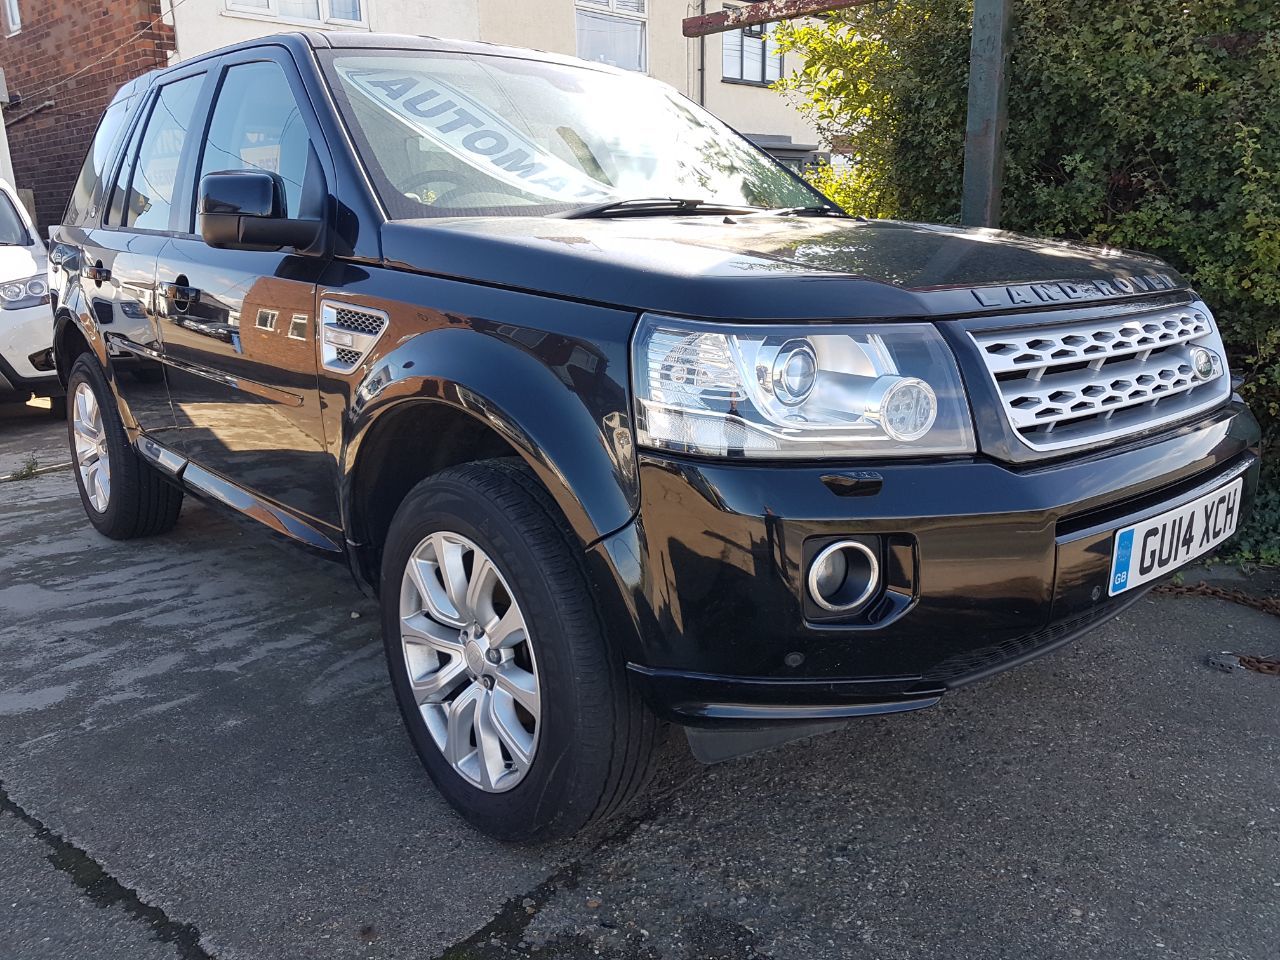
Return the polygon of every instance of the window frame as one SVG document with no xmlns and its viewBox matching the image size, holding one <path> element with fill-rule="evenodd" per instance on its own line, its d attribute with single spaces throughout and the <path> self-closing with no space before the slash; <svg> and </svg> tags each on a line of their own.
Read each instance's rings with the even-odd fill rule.
<svg viewBox="0 0 1280 960">
<path fill-rule="evenodd" d="M 763 88 L 768 88 L 778 81 L 767 79 L 769 62 L 771 58 L 769 52 L 769 40 L 774 24 L 760 24 L 742 28 L 722 34 L 721 66 L 722 82 Z M 749 78 L 745 76 L 746 56 L 746 45 L 748 41 L 761 44 L 760 79 Z M 738 58 L 739 76 L 733 76 L 724 74 L 724 45 L 735 39 L 739 46 Z M 779 78 L 785 75 L 785 54 L 780 51 L 776 54 Z M 737 9 L 726 5 L 725 10 Z"/>
<path fill-rule="evenodd" d="M 10 37 L 19 33 L 22 29 L 22 19 L 20 5 L 20 0 L 4 0 L 5 37 Z"/>
<path fill-rule="evenodd" d="M 98 226 L 105 229 L 133 232 L 150 235 L 185 236 L 188 232 L 174 227 L 179 209 L 188 205 L 194 208 L 194 186 L 190 181 L 193 161 L 197 157 L 207 129 L 211 94 L 210 79 L 216 71 L 204 62 L 166 76 L 144 92 L 133 119 L 122 139 L 122 145 L 113 164 L 109 187 L 97 216 Z M 127 169 L 126 199 L 131 188 L 142 143 L 162 92 L 166 87 L 194 78 L 200 81 L 192 116 L 191 128 L 183 145 L 175 175 L 174 194 L 170 201 L 170 216 L 166 228 L 139 228 L 132 224 L 109 223 L 115 191 Z"/>
<path fill-rule="evenodd" d="M 584 59 L 579 43 L 580 39 L 577 13 L 590 13 L 605 19 L 639 22 L 642 28 L 641 69 L 635 72 L 646 76 L 650 75 L 650 44 L 649 15 L 651 0 L 644 0 L 644 13 L 617 9 L 618 0 L 605 0 L 605 2 L 592 2 L 592 0 L 574 0 L 575 25 L 575 52 L 579 58 Z M 588 60 L 587 62 L 600 63 Z"/>
<path fill-rule="evenodd" d="M 309 324 L 309 315 L 304 313 L 293 313 L 290 319 L 289 325 L 286 332 L 289 339 L 305 342 L 308 338 Z M 295 334 L 295 329 L 301 325 L 301 334 Z"/>
<path fill-rule="evenodd" d="M 222 15 L 236 18 L 260 20 L 322 29 L 328 27 L 370 29 L 369 5 L 373 0 L 359 0 L 361 19 L 352 20 L 331 16 L 331 0 L 318 0 L 317 4 L 321 16 L 319 20 L 313 20 L 282 15 L 279 11 L 278 0 L 267 0 L 267 7 L 230 0 L 224 0 Z"/>
<path fill-rule="evenodd" d="M 254 328 L 260 330 L 270 332 L 275 332 L 277 328 L 277 322 L 279 318 L 279 310 L 270 308 L 263 307 L 258 309 L 255 319 Z"/>
<path fill-rule="evenodd" d="M 93 227 L 103 223 L 115 184 L 117 164 L 121 154 L 126 151 L 138 112 L 145 101 L 147 90 L 121 95 L 117 94 L 103 111 L 91 139 L 74 186 L 64 209 L 63 224 Z M 87 198 L 89 204 L 83 209 L 76 209 L 74 219 L 71 214 L 77 191 L 86 168 L 91 167 L 94 151 L 106 132 L 107 118 L 116 107 L 123 110 L 121 121 L 107 145 L 106 155 L 100 171 L 96 173 L 97 185 Z"/>
<path fill-rule="evenodd" d="M 274 63 L 282 70 L 306 130 L 313 154 L 319 165 L 319 171 L 326 194 L 332 190 L 336 181 L 333 156 L 324 127 L 302 74 L 293 58 L 286 49 L 273 43 L 225 55 L 210 67 L 201 105 L 201 117 L 199 145 L 190 158 L 190 194 L 185 198 L 187 219 L 174 234 L 183 237 L 199 237 L 197 204 L 199 188 L 198 179 L 219 99 L 229 73 L 235 68 L 261 62 Z"/>
<path fill-rule="evenodd" d="M 189 235 L 194 235 L 196 231 L 198 185 L 201 178 L 213 128 L 222 96 L 229 78 L 235 70 L 260 64 L 271 64 L 279 69 L 296 107 L 299 119 L 307 133 L 309 142 L 315 143 L 312 126 L 308 123 L 307 114 L 309 109 L 299 97 L 287 66 L 274 56 L 262 56 L 241 60 L 229 60 L 219 65 L 215 82 L 210 95 L 202 129 L 201 145 L 193 161 L 193 173 L 194 181 L 190 215 L 187 224 Z M 287 215 L 294 216 L 300 211 L 292 210 Z"/>
</svg>

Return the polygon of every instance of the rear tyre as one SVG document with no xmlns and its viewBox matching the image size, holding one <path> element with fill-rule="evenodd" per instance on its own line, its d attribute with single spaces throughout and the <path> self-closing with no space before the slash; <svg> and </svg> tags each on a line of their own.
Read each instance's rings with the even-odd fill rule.
<svg viewBox="0 0 1280 960">
<path fill-rule="evenodd" d="M 581 546 L 571 541 L 563 517 L 533 474 L 519 461 L 493 460 L 451 468 L 422 482 L 409 493 L 393 519 L 384 553 L 380 590 L 384 637 L 392 683 L 410 738 L 439 792 L 476 828 L 500 840 L 539 840 L 571 834 L 591 821 L 621 809 L 646 783 L 659 728 L 656 718 L 643 706 L 618 654 L 605 637 L 584 568 Z"/>
<path fill-rule="evenodd" d="M 139 454 L 128 439 L 112 393 L 93 354 L 84 353 L 74 362 L 67 383 L 68 431 L 77 485 L 88 518 L 99 532 L 113 539 L 125 540 L 167 532 L 176 524 L 184 495 Z"/>
</svg>

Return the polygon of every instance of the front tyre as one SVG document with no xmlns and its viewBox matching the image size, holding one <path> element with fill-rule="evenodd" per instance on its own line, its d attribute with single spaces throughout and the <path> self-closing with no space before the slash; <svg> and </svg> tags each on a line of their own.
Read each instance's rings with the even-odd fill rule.
<svg viewBox="0 0 1280 960">
<path fill-rule="evenodd" d="M 530 840 L 564 836 L 619 808 L 645 784 L 655 740 L 657 721 L 641 704 L 620 659 L 605 639 L 584 569 L 580 547 L 573 543 L 553 502 L 530 471 L 518 462 L 497 460 L 455 467 L 423 481 L 407 495 L 392 523 L 383 560 L 381 590 L 384 638 L 393 688 L 413 744 L 440 793 L 475 827 L 502 840 Z"/>
<path fill-rule="evenodd" d="M 85 352 L 74 362 L 67 383 L 68 431 L 77 485 L 85 512 L 97 531 L 113 539 L 124 540 L 167 532 L 177 521 L 184 493 L 169 482 L 137 452 L 128 439 L 112 393 L 96 358 Z"/>
</svg>

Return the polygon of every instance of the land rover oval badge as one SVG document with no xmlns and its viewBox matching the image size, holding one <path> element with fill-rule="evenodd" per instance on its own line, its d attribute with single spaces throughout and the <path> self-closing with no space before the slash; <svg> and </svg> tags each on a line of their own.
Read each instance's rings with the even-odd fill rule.
<svg viewBox="0 0 1280 960">
<path fill-rule="evenodd" d="M 1196 347 L 1192 353 L 1192 361 L 1195 372 L 1202 379 L 1207 380 L 1213 376 L 1215 368 L 1215 359 L 1212 352 L 1202 347 Z"/>
</svg>

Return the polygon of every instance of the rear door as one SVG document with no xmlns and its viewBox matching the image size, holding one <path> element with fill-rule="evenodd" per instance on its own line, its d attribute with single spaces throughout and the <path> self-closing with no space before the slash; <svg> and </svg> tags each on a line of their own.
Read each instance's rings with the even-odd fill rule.
<svg viewBox="0 0 1280 960">
<path fill-rule="evenodd" d="M 265 252 L 211 248 L 198 236 L 193 202 L 182 228 L 165 245 L 158 259 L 158 312 L 170 389 L 185 454 L 193 462 L 264 498 L 335 530 L 339 522 L 333 461 L 325 452 L 318 387 L 315 309 L 317 282 L 327 258 L 298 255 L 289 251 Z M 199 159 L 193 170 L 193 194 L 203 174 L 243 169 L 267 170 L 284 179 L 288 217 L 322 220 L 328 203 L 326 182 L 333 182 L 330 162 L 318 124 L 289 53 L 268 45 L 222 58 Z"/>
<path fill-rule="evenodd" d="M 176 425 L 159 361 L 164 349 L 156 317 L 155 276 L 157 257 L 169 238 L 184 166 L 191 163 L 193 139 L 189 134 L 204 98 L 207 73 L 203 67 L 168 75 L 149 93 L 119 160 L 100 223 L 88 231 L 83 245 L 82 282 L 93 323 L 97 324 L 106 344 L 111 371 L 127 417 L 162 442 L 171 442 Z"/>
</svg>

